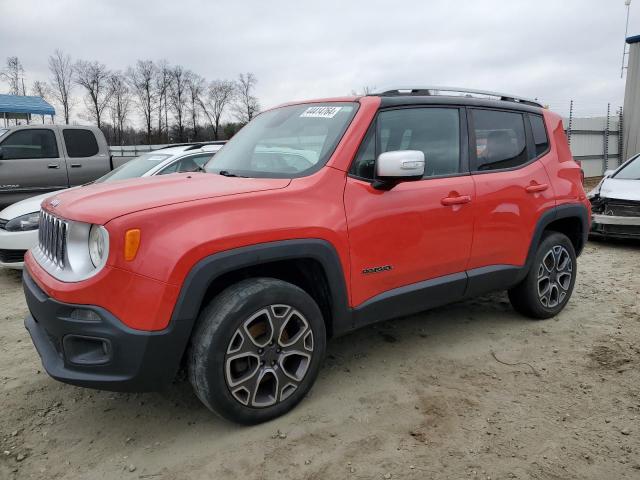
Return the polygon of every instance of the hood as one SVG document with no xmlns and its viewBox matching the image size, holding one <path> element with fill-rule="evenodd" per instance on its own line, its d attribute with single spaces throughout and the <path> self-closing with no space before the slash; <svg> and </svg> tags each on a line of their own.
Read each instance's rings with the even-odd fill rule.
<svg viewBox="0 0 640 480">
<path fill-rule="evenodd" d="M 34 212 L 40 211 L 42 201 L 49 197 L 65 192 L 67 190 L 60 190 L 58 191 L 50 192 L 32 197 L 26 199 L 13 204 L 0 211 L 0 219 L 10 220 L 14 218 Z"/>
<path fill-rule="evenodd" d="M 290 179 L 245 178 L 239 177 L 227 177 L 210 173 L 183 173 L 141 178 L 97 184 L 90 184 L 76 189 L 65 191 L 48 200 L 42 207 L 59 217 L 91 223 L 104 224 L 117 217 L 139 211 L 184 202 L 284 188 L 290 183 Z"/>
<path fill-rule="evenodd" d="M 610 178 L 604 179 L 600 188 L 599 196 L 608 198 L 626 200 L 640 201 L 640 180 L 633 180 Z"/>
</svg>

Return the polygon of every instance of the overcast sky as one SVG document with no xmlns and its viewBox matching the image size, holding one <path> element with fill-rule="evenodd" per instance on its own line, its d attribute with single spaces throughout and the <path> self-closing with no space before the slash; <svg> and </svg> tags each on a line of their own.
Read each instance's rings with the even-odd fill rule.
<svg viewBox="0 0 640 480">
<path fill-rule="evenodd" d="M 609 101 L 613 109 L 622 104 L 624 82 L 620 77 L 626 7 L 623 0 L 463 0 L 459 1 L 405 0 L 400 2 L 312 0 L 161 1 L 115 0 L 0 0 L 0 57 L 18 55 L 26 70 L 26 82 L 48 79 L 47 58 L 58 47 L 76 59 L 98 60 L 115 70 L 123 70 L 138 59 L 166 59 L 172 63 L 178 63 L 209 79 L 235 79 L 239 72 L 254 72 L 259 80 L 256 91 L 263 109 L 290 100 L 347 94 L 363 86 L 422 85 L 450 85 L 501 91 L 537 98 L 563 114 L 573 97 L 579 114 L 603 114 Z M 629 34 L 640 33 L 640 0 L 633 0 Z"/>
</svg>

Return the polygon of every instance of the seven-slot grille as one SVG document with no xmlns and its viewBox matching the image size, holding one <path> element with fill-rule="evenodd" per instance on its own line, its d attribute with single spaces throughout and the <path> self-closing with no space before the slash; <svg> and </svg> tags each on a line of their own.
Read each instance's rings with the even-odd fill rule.
<svg viewBox="0 0 640 480">
<path fill-rule="evenodd" d="M 39 220 L 39 246 L 42 253 L 58 266 L 63 267 L 66 250 L 66 240 L 68 228 L 68 224 L 64 221 L 53 216 L 42 210 L 41 209 Z"/>
</svg>

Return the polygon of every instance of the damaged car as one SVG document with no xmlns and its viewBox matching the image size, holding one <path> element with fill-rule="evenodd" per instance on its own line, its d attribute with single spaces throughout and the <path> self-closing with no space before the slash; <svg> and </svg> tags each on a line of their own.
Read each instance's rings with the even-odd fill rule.
<svg viewBox="0 0 640 480">
<path fill-rule="evenodd" d="M 631 158 L 617 169 L 605 172 L 605 176 L 601 181 L 588 195 L 592 208 L 592 218 L 591 235 L 603 237 L 636 238 L 640 239 L 640 153 Z"/>
</svg>

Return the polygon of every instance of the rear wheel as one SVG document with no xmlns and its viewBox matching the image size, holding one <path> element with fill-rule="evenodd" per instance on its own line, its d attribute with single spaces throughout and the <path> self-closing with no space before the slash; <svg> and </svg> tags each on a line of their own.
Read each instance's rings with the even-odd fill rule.
<svg viewBox="0 0 640 480">
<path fill-rule="evenodd" d="M 570 298 L 575 284 L 576 274 L 576 258 L 574 246 L 564 234 L 547 231 L 539 245 L 529 272 L 523 281 L 509 291 L 509 298 L 514 308 L 519 312 L 532 318 L 543 319 L 553 317 L 562 310 Z"/>
<path fill-rule="evenodd" d="M 189 355 L 189 378 L 199 399 L 213 411 L 232 421 L 248 424 L 263 422 L 283 414 L 295 406 L 310 389 L 317 376 L 325 352 L 326 338 L 324 322 L 318 306 L 308 294 L 296 286 L 276 279 L 258 278 L 242 281 L 228 288 L 216 297 L 202 313 L 193 335 Z"/>
</svg>

